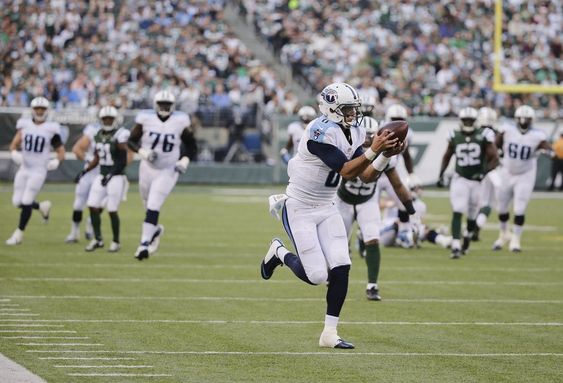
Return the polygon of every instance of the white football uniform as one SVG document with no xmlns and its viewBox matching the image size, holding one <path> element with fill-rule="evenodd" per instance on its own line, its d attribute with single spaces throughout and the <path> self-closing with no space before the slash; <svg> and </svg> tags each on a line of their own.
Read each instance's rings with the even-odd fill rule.
<svg viewBox="0 0 563 383">
<path fill-rule="evenodd" d="M 82 211 L 86 205 L 88 197 L 93 181 L 100 172 L 99 165 L 82 176 L 75 188 L 75 197 L 73 205 L 73 210 L 78 211 Z M 88 124 L 83 130 L 83 135 L 89 138 L 90 144 L 85 157 L 86 163 L 90 161 L 94 158 L 94 150 L 95 146 L 94 141 L 94 137 L 101 127 L 97 122 L 93 124 Z"/>
<path fill-rule="evenodd" d="M 56 122 L 47 121 L 40 124 L 36 124 L 29 118 L 20 118 L 17 122 L 16 129 L 20 130 L 22 140 L 21 145 L 22 163 L 14 178 L 14 189 L 12 203 L 17 207 L 21 205 L 28 205 L 32 204 L 40 190 L 46 178 L 47 172 L 47 164 L 51 157 L 51 141 L 55 135 L 60 135 L 60 125 Z"/>
<path fill-rule="evenodd" d="M 292 141 L 293 145 L 293 154 L 297 152 L 301 139 L 305 130 L 305 129 L 302 122 L 298 121 L 293 121 L 295 122 L 290 123 L 287 128 L 287 132 L 289 137 Z"/>
<path fill-rule="evenodd" d="M 316 284 L 325 282 L 328 276 L 327 268 L 332 269 L 339 266 L 350 265 L 351 263 L 348 251 L 348 243 L 346 231 L 342 218 L 334 202 L 341 175 L 331 169 L 317 156 L 308 151 L 307 144 L 309 140 L 334 146 L 342 152 L 348 160 L 352 158 L 357 149 L 363 145 L 366 133 L 363 127 L 351 127 L 352 143 L 349 143 L 341 127 L 322 116 L 309 123 L 299 144 L 296 156 L 289 161 L 288 167 L 289 183 L 286 190 L 288 198 L 283 209 L 282 217 L 285 230 L 292 241 L 309 280 Z"/>
<path fill-rule="evenodd" d="M 546 141 L 546 136 L 544 132 L 538 129 L 530 128 L 524 135 L 516 126 L 510 125 L 506 127 L 503 136 L 503 166 L 500 172 L 501 182 L 497 195 L 499 207 L 499 213 L 507 213 L 510 201 L 514 198 L 514 203 L 513 210 L 515 215 L 524 215 L 528 203 L 534 188 L 536 177 L 538 152 L 537 150 L 539 145 L 542 141 Z"/>
<path fill-rule="evenodd" d="M 175 170 L 175 165 L 180 156 L 181 135 L 185 128 L 190 127 L 191 123 L 189 116 L 183 112 L 175 111 L 163 122 L 154 110 L 141 111 L 134 121 L 142 126 L 143 134 L 141 140 L 140 147 L 152 150 L 156 153 L 156 160 L 151 163 L 145 160 L 141 160 L 139 171 L 139 189 L 146 209 L 159 211 L 165 200 L 176 184 L 179 174 Z"/>
</svg>

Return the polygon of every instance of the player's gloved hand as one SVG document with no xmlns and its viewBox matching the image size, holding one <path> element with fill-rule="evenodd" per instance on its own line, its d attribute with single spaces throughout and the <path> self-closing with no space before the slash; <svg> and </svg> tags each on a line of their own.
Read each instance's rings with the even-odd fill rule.
<svg viewBox="0 0 563 383">
<path fill-rule="evenodd" d="M 190 159 L 187 157 L 185 156 L 176 162 L 175 167 L 175 171 L 179 172 L 179 173 L 183 174 L 185 173 L 190 162 Z"/>
<path fill-rule="evenodd" d="M 77 174 L 74 179 L 74 182 L 77 183 L 79 182 L 82 177 L 83 177 L 85 173 L 86 175 L 86 170 L 83 170 Z"/>
<path fill-rule="evenodd" d="M 280 216 L 279 212 L 283 207 L 285 202 L 288 198 L 289 197 L 285 194 L 276 194 L 278 195 L 273 195 L 269 196 L 268 200 L 269 204 L 269 210 L 271 215 L 277 219 L 280 220 Z"/>
<path fill-rule="evenodd" d="M 110 172 L 104 176 L 103 177 L 101 181 L 102 186 L 107 186 L 107 185 L 113 176 L 114 174 Z"/>
<path fill-rule="evenodd" d="M 291 157 L 287 149 L 285 147 L 280 150 L 280 155 L 282 160 L 285 164 L 289 164 L 288 163 L 291 158 Z"/>
<path fill-rule="evenodd" d="M 54 170 L 58 168 L 60 164 L 60 162 L 58 159 L 54 158 L 55 159 L 50 159 L 47 164 L 47 170 L 50 171 Z"/>
<path fill-rule="evenodd" d="M 23 158 L 22 153 L 16 150 L 12 150 L 11 153 L 11 158 L 13 162 L 17 165 L 21 165 L 21 163 L 23 162 Z"/>
<path fill-rule="evenodd" d="M 443 175 L 440 175 L 440 176 L 436 184 L 437 187 L 439 188 L 443 188 L 445 187 L 445 183 Z"/>
<path fill-rule="evenodd" d="M 152 162 L 157 159 L 157 154 L 152 150 L 143 148 L 139 148 L 138 153 L 142 159 L 148 161 L 148 162 Z"/>
</svg>

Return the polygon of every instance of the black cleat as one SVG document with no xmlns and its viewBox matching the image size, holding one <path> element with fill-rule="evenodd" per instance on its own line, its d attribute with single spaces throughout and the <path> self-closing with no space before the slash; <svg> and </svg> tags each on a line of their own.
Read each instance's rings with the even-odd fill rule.
<svg viewBox="0 0 563 383">
<path fill-rule="evenodd" d="M 461 250 L 459 249 L 452 249 L 452 252 L 450 258 L 453 259 L 460 259 L 462 255 Z"/>
<path fill-rule="evenodd" d="M 270 279 L 274 271 L 277 266 L 283 265 L 283 262 L 278 258 L 277 254 L 277 250 L 281 247 L 283 247 L 283 244 L 281 240 L 275 237 L 271 242 L 269 249 L 261 264 L 261 274 L 262 278 L 266 280 Z"/>
<path fill-rule="evenodd" d="M 480 228 L 478 227 L 476 227 L 473 232 L 473 234 L 471 238 L 471 240 L 476 242 L 480 241 L 480 237 L 479 236 L 480 232 Z"/>
<path fill-rule="evenodd" d="M 354 349 L 355 347 L 353 344 L 342 339 L 339 339 L 339 341 L 334 347 L 334 348 L 341 349 Z"/>
<path fill-rule="evenodd" d="M 141 261 L 148 258 L 149 256 L 149 247 L 148 243 L 144 242 L 146 243 L 142 243 L 137 249 L 135 253 L 135 258 L 140 261 Z"/>
<path fill-rule="evenodd" d="M 379 296 L 379 291 L 377 288 L 373 287 L 371 288 L 366 290 L 366 298 L 371 301 L 381 301 L 382 299 L 380 295 Z"/>
<path fill-rule="evenodd" d="M 461 255 L 467 255 L 471 240 L 471 237 L 467 236 L 464 236 L 461 251 Z"/>
</svg>

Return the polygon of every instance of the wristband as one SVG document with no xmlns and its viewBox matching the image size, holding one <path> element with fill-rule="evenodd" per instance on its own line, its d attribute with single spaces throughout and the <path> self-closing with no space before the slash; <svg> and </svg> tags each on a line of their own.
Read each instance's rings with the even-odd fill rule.
<svg viewBox="0 0 563 383">
<path fill-rule="evenodd" d="M 377 155 L 371 148 L 368 148 L 364 153 L 365 157 L 370 161 L 373 162 Z"/>
<path fill-rule="evenodd" d="M 381 155 L 377 157 L 372 163 L 373 168 L 378 171 L 381 172 L 386 168 L 390 160 L 390 157 L 386 157 L 383 155 Z"/>
</svg>

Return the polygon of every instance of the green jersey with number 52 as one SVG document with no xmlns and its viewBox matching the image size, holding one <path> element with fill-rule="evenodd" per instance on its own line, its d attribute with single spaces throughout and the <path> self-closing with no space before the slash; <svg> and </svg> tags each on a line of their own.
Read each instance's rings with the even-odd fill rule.
<svg viewBox="0 0 563 383">
<path fill-rule="evenodd" d="M 494 142 L 494 133 L 491 129 L 485 128 L 480 128 L 469 134 L 464 133 L 458 130 L 451 131 L 449 140 L 454 150 L 454 154 L 456 158 L 455 163 L 455 170 L 458 175 L 467 179 L 474 180 L 480 180 L 486 171 L 486 146 L 490 143 Z"/>
</svg>

